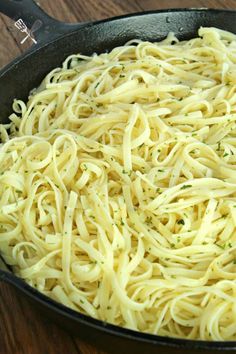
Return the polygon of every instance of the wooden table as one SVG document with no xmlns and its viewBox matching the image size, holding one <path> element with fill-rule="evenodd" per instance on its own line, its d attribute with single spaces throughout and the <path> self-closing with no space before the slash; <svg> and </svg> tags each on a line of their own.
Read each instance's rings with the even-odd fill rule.
<svg viewBox="0 0 236 354">
<path fill-rule="evenodd" d="M 77 338 L 71 336 L 57 326 L 49 322 L 38 313 L 24 300 L 17 298 L 15 290 L 11 287 L 2 283 L 0 286 L 0 354 L 73 354 L 77 353 L 88 354 L 97 354 L 102 352 L 91 346 L 82 342 Z M 236 8 L 236 0 L 50 0 L 38 0 L 39 5 L 50 14 L 60 20 L 71 22 L 99 19 L 134 12 L 164 8 L 183 7 Z M 22 33 L 14 29 L 13 22 L 3 15 L 0 15 L 0 68 L 12 60 L 26 49 L 26 44 L 21 45 Z"/>
</svg>

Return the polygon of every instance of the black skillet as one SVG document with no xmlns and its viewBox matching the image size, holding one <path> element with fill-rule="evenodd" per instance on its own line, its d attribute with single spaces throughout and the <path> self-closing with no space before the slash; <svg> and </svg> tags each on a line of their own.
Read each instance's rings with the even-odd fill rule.
<svg viewBox="0 0 236 354">
<path fill-rule="evenodd" d="M 0 122 L 7 122 L 12 102 L 15 97 L 25 99 L 32 88 L 37 87 L 45 75 L 52 69 L 60 65 L 67 56 L 73 53 L 81 53 L 90 55 L 95 52 L 100 53 L 123 44 L 129 40 L 135 38 L 153 41 L 157 41 L 164 38 L 170 30 L 175 32 L 180 39 L 189 39 L 197 35 L 197 29 L 201 26 L 213 26 L 228 30 L 236 33 L 236 11 L 200 9 L 189 9 L 156 11 L 152 12 L 129 15 L 96 22 L 77 24 L 68 24 L 59 22 L 49 17 L 31 0 L 0 0 L 0 11 L 15 20 L 22 19 L 30 29 L 36 20 L 41 20 L 42 26 L 35 33 L 37 44 L 22 56 L 17 58 L 0 72 Z M 109 352 L 121 354 L 126 353 L 158 353 L 162 354 L 167 353 L 215 353 L 219 351 L 223 353 L 236 352 L 236 342 L 213 342 L 176 339 L 145 334 L 111 325 L 75 312 L 51 300 L 34 289 L 13 274 L 0 258 L 0 279 L 16 287 L 21 295 L 26 298 L 45 315 L 72 333 L 78 335 L 83 339 Z"/>
</svg>

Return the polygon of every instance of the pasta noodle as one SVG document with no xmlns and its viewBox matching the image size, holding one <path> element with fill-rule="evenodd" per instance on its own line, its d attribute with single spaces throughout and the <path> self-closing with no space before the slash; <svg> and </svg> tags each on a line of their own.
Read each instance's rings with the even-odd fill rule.
<svg viewBox="0 0 236 354">
<path fill-rule="evenodd" d="M 134 40 L 107 53 L 92 56 L 72 55 L 65 60 L 62 66 L 50 72 L 38 88 L 31 92 L 27 103 L 15 98 L 9 124 L 0 126 L 1 142 L 0 151 L 0 253 L 17 275 L 44 294 L 75 310 L 110 323 L 144 332 L 180 338 L 210 340 L 236 340 L 236 82 L 236 35 L 214 28 L 199 28 L 199 37 L 186 41 L 179 41 L 171 32 L 163 42 L 156 43 Z"/>
</svg>

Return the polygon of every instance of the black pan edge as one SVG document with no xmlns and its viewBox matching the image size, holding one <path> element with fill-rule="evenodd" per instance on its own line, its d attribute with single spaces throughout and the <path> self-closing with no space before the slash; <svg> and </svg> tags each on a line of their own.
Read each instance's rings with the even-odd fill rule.
<svg viewBox="0 0 236 354">
<path fill-rule="evenodd" d="M 208 8 L 202 7 L 204 8 L 177 8 L 154 10 L 141 12 L 137 12 L 129 14 L 117 16 L 96 21 L 93 21 L 82 24 L 71 24 L 71 26 L 68 26 L 68 33 L 62 35 L 55 39 L 54 38 L 40 45 L 36 45 L 31 47 L 31 48 L 8 64 L 1 69 L 0 70 L 0 79 L 4 74 L 17 65 L 23 60 L 32 54 L 49 45 L 52 43 L 55 43 L 62 38 L 68 37 L 74 33 L 79 31 L 83 31 L 84 28 L 100 25 L 104 23 L 110 22 L 114 22 L 119 20 L 137 17 L 141 17 L 147 15 L 157 14 L 162 13 L 166 13 L 167 15 L 170 13 L 177 13 L 175 12 L 181 13 L 190 12 L 211 13 L 212 15 L 221 13 L 236 13 L 236 10 L 232 9 L 220 9 Z"/>
<path fill-rule="evenodd" d="M 12 285 L 30 298 L 47 308 L 52 310 L 68 318 L 68 320 L 72 319 L 91 328 L 117 337 L 130 339 L 135 341 L 166 347 L 166 346 L 174 348 L 183 349 L 211 350 L 220 351 L 222 350 L 231 352 L 236 350 L 236 341 L 212 341 L 194 340 L 165 337 L 136 331 L 107 323 L 75 311 L 51 299 L 26 283 L 25 281 L 10 272 L 3 272 L 0 279 Z"/>
</svg>

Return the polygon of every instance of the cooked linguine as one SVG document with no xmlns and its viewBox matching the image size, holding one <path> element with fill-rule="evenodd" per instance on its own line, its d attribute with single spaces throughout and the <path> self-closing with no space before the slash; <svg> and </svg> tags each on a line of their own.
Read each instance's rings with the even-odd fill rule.
<svg viewBox="0 0 236 354">
<path fill-rule="evenodd" d="M 16 99 L 13 104 L 13 112 L 10 117 L 11 123 L 0 127 L 2 142 L 0 146 L 0 252 L 17 275 L 46 295 L 75 310 L 110 323 L 140 331 L 166 336 L 207 340 L 236 340 L 236 95 L 236 38 L 234 34 L 213 28 L 200 28 L 198 38 L 180 42 L 171 32 L 164 41 L 157 43 L 134 40 L 107 53 L 92 56 L 74 55 L 67 58 L 61 67 L 50 72 L 38 88 L 31 93 L 27 103 Z"/>
</svg>

